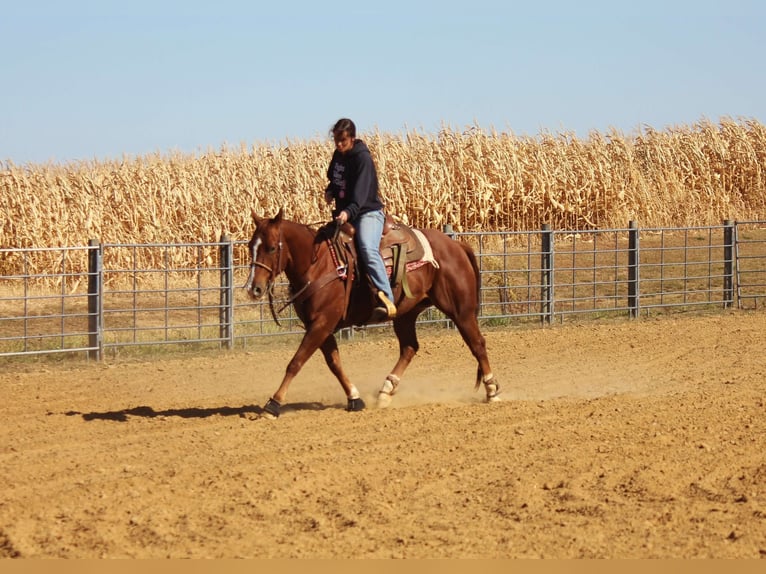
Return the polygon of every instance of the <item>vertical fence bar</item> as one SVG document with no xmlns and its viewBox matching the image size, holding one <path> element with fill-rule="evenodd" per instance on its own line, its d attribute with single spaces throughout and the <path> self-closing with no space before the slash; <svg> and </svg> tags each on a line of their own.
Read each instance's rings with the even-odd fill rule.
<svg viewBox="0 0 766 574">
<path fill-rule="evenodd" d="M 743 309 L 742 284 L 742 279 L 741 275 L 743 270 L 740 261 L 739 223 L 735 222 L 734 227 L 733 242 L 734 240 L 734 250 L 736 281 L 736 293 L 737 309 Z"/>
<path fill-rule="evenodd" d="M 22 269 L 23 285 L 24 316 L 23 325 L 23 352 L 29 352 L 29 323 L 30 313 L 29 309 L 30 293 L 29 276 L 30 272 L 29 267 L 29 253 L 25 251 L 23 253 L 23 265 Z"/>
<path fill-rule="evenodd" d="M 100 242 L 96 239 L 90 239 L 88 255 L 88 321 L 89 345 L 90 349 L 88 353 L 89 358 L 101 361 L 103 354 L 102 328 L 103 324 L 102 287 L 102 263 Z"/>
<path fill-rule="evenodd" d="M 543 224 L 541 234 L 541 322 L 550 324 L 553 320 L 555 311 L 554 306 L 554 264 L 553 233 L 549 224 Z"/>
<path fill-rule="evenodd" d="M 223 339 L 225 348 L 232 349 L 234 341 L 233 317 L 234 311 L 233 276 L 233 245 L 228 235 L 223 234 L 220 239 L 219 253 L 220 269 L 220 311 L 219 309 L 220 338 Z"/>
<path fill-rule="evenodd" d="M 170 340 L 169 329 L 170 331 L 170 290 L 169 277 L 171 266 L 170 255 L 169 251 L 171 246 L 165 245 L 163 248 L 163 267 L 162 274 L 164 282 L 164 307 L 163 311 L 164 321 L 164 329 L 165 341 Z"/>
<path fill-rule="evenodd" d="M 639 264 L 640 260 L 639 247 L 639 235 L 637 223 L 632 220 L 629 223 L 628 271 L 628 300 L 629 314 L 631 318 L 635 318 L 639 316 L 640 310 L 639 282 Z"/>
<path fill-rule="evenodd" d="M 724 241 L 724 266 L 723 289 L 723 304 L 724 308 L 731 308 L 734 298 L 733 280 L 734 274 L 734 236 L 735 230 L 733 221 L 728 219 L 724 221 L 723 239 Z"/>
<path fill-rule="evenodd" d="M 67 290 L 67 257 L 68 253 L 66 249 L 63 249 L 61 253 L 61 267 L 60 271 L 61 275 L 61 293 L 59 313 L 59 325 L 60 331 L 59 348 L 64 349 L 66 346 L 66 312 Z"/>
</svg>

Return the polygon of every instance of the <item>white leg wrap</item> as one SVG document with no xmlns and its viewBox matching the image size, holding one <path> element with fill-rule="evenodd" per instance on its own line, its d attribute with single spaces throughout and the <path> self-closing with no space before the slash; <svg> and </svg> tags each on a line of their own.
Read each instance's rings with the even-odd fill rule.
<svg viewBox="0 0 766 574">
<path fill-rule="evenodd" d="M 360 398 L 360 395 L 357 388 L 352 384 L 351 387 L 350 393 L 347 398 L 350 399 L 356 399 Z"/>
<path fill-rule="evenodd" d="M 483 382 L 485 387 L 486 393 L 486 398 L 487 402 L 497 402 L 501 400 L 498 395 L 499 395 L 499 386 L 494 380 L 493 374 L 489 373 L 483 377 Z"/>
<path fill-rule="evenodd" d="M 377 403 L 379 408 L 385 408 L 389 406 L 399 384 L 400 378 L 393 374 L 389 374 L 386 379 L 379 393 Z"/>
<path fill-rule="evenodd" d="M 380 393 L 384 393 L 390 395 L 394 395 L 398 386 L 400 382 L 400 378 L 393 374 L 389 374 L 384 382 L 382 389 L 381 387 Z"/>
</svg>

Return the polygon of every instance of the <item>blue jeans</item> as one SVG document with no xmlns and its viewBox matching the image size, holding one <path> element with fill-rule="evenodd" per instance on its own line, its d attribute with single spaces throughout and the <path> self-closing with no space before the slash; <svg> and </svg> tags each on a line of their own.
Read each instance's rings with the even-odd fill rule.
<svg viewBox="0 0 766 574">
<path fill-rule="evenodd" d="M 379 290 L 384 292 L 393 303 L 393 296 L 386 270 L 379 249 L 385 217 L 383 211 L 378 210 L 364 213 L 358 216 L 353 223 L 356 230 L 356 243 L 360 259 L 374 286 Z"/>
</svg>

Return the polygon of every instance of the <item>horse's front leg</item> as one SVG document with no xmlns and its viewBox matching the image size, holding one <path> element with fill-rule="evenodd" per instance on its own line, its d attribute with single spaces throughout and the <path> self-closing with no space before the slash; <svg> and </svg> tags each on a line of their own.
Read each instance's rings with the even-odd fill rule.
<svg viewBox="0 0 766 574">
<path fill-rule="evenodd" d="M 347 411 L 360 411 L 365 408 L 365 404 L 356 387 L 350 381 L 342 367 L 336 337 L 331 333 L 321 345 L 321 349 L 326 362 L 329 368 L 341 385 L 347 397 L 348 402 L 347 407 Z"/>
<path fill-rule="evenodd" d="M 325 323 L 315 322 L 308 327 L 296 352 L 288 364 L 282 381 L 278 389 L 267 402 L 264 409 L 266 415 L 275 418 L 279 416 L 281 407 L 284 403 L 289 386 L 292 381 L 304 365 L 331 333 L 331 328 Z"/>
</svg>

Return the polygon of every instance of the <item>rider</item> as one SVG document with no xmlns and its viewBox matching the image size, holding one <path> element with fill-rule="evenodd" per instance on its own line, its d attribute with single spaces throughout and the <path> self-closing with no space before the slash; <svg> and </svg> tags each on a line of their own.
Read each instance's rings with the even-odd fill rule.
<svg viewBox="0 0 766 574">
<path fill-rule="evenodd" d="M 353 121 L 343 117 L 337 121 L 331 130 L 336 148 L 332 156 L 327 173 L 329 183 L 325 192 L 325 200 L 329 204 L 335 201 L 333 217 L 340 224 L 350 222 L 356 230 L 355 237 L 360 259 L 375 289 L 379 303 L 375 308 L 373 316 L 374 320 L 396 317 L 396 312 L 391 287 L 379 249 L 385 219 L 382 202 L 378 194 L 378 180 L 375 166 L 368 147 L 362 140 L 356 138 L 356 128 Z"/>
</svg>

